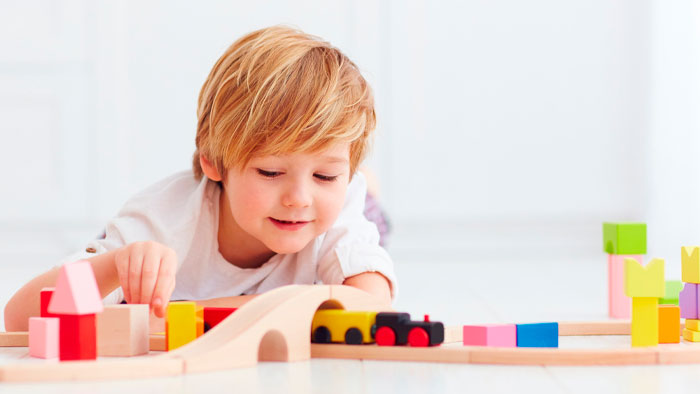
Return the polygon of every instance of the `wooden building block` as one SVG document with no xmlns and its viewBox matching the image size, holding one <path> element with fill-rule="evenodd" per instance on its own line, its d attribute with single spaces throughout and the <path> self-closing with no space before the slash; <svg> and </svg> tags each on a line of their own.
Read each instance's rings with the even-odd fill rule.
<svg viewBox="0 0 700 394">
<path fill-rule="evenodd" d="M 686 319 L 685 322 L 685 328 L 695 331 L 699 331 L 700 333 L 700 320 L 696 319 Z"/>
<path fill-rule="evenodd" d="M 667 280 L 665 283 L 665 295 L 659 301 L 660 304 L 669 305 L 679 305 L 679 294 L 683 287 L 683 282 L 676 280 Z"/>
<path fill-rule="evenodd" d="M 540 323 L 518 324 L 516 325 L 517 337 L 517 347 L 558 347 L 558 323 L 554 322 L 549 323 Z"/>
<path fill-rule="evenodd" d="M 685 283 L 683 290 L 679 294 L 679 304 L 681 311 L 681 317 L 687 319 L 698 319 L 698 284 L 692 283 Z"/>
<path fill-rule="evenodd" d="M 94 314 L 102 312 L 103 308 L 102 299 L 100 295 L 91 265 L 88 261 L 77 261 L 75 262 L 66 264 L 61 267 L 54 292 L 49 303 L 48 312 L 60 315 L 79 315 Z"/>
<path fill-rule="evenodd" d="M 40 293 L 40 317 L 57 317 L 57 315 L 48 312 L 48 307 L 55 288 L 51 287 L 43 288 Z"/>
<path fill-rule="evenodd" d="M 481 346 L 504 347 L 517 347 L 517 333 L 515 324 L 490 324 L 488 325 L 465 325 L 463 328 L 463 346 Z"/>
<path fill-rule="evenodd" d="M 690 330 L 686 328 L 687 329 L 683 329 L 683 338 L 686 340 L 690 342 L 700 342 L 700 332 L 698 331 Z"/>
<path fill-rule="evenodd" d="M 682 281 L 688 283 L 700 283 L 700 247 L 696 246 L 685 246 L 681 248 L 682 277 Z"/>
<path fill-rule="evenodd" d="M 658 258 L 653 258 L 644 268 L 637 260 L 630 258 L 625 258 L 625 294 L 629 297 L 635 298 L 636 297 L 653 297 L 660 298 L 665 295 L 665 287 L 664 272 L 665 260 Z"/>
<path fill-rule="evenodd" d="M 23 332 L 0 332 L 0 347 L 29 347 L 28 330 Z"/>
<path fill-rule="evenodd" d="M 218 324 L 236 310 L 238 308 L 212 307 L 204 307 L 204 326 L 205 332 L 212 328 Z"/>
<path fill-rule="evenodd" d="M 59 358 L 61 361 L 72 360 L 95 360 L 97 356 L 96 333 L 96 318 L 94 314 L 88 314 L 84 315 L 59 315 L 59 335 L 60 341 L 59 345 L 60 351 Z"/>
<path fill-rule="evenodd" d="M 48 359 L 57 358 L 59 354 L 59 319 L 52 317 L 31 317 L 29 320 L 29 355 L 33 357 Z"/>
<path fill-rule="evenodd" d="M 626 295 L 624 289 L 624 276 L 625 268 L 624 258 L 633 258 L 641 263 L 643 260 L 643 255 L 608 255 L 608 295 L 609 317 L 619 319 L 629 319 L 631 315 L 631 298 Z"/>
<path fill-rule="evenodd" d="M 204 334 L 205 330 L 204 325 L 204 307 L 202 306 L 197 305 L 196 308 L 196 337 L 199 337 Z"/>
<path fill-rule="evenodd" d="M 633 302 L 631 328 L 631 341 L 632 347 L 636 347 L 657 346 L 659 342 L 659 325 L 658 302 L 658 297 L 634 297 Z"/>
<path fill-rule="evenodd" d="M 97 350 L 98 356 L 115 356 L 126 357 L 147 354 L 149 350 L 149 306 L 145 304 L 121 304 L 106 306 L 103 312 L 97 316 Z"/>
<path fill-rule="evenodd" d="M 658 343 L 679 343 L 681 330 L 680 329 L 680 307 L 676 305 L 658 305 L 658 320 L 659 324 L 658 333 Z"/>
<path fill-rule="evenodd" d="M 603 250 L 609 254 L 630 254 L 634 255 L 641 254 L 646 254 L 646 223 L 623 222 L 615 223 L 607 222 L 603 224 Z"/>
<path fill-rule="evenodd" d="M 168 351 L 176 349 L 196 339 L 197 338 L 196 305 L 194 302 L 170 302 L 167 308 L 166 335 L 166 343 Z"/>
</svg>

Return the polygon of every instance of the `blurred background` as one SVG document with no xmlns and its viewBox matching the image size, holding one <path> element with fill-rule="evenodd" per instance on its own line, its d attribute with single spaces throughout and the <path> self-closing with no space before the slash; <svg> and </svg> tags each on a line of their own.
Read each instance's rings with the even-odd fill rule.
<svg viewBox="0 0 700 394">
<path fill-rule="evenodd" d="M 380 199 L 394 227 L 389 249 L 399 266 L 404 262 L 516 260 L 556 259 L 565 265 L 584 257 L 599 261 L 604 272 L 601 221 L 647 221 L 650 254 L 669 261 L 668 278 L 680 277 L 679 246 L 700 244 L 700 9 L 694 1 L 629 0 L 373 1 L 179 1 L 1 0 L 0 7 L 0 254 L 5 278 L 21 269 L 19 283 L 55 264 L 58 259 L 83 247 L 135 192 L 176 171 L 189 168 L 194 144 L 198 92 L 214 62 L 233 41 L 249 31 L 276 24 L 288 24 L 330 41 L 358 64 L 375 91 L 378 117 L 376 144 L 367 165 L 381 181 Z"/>
</svg>

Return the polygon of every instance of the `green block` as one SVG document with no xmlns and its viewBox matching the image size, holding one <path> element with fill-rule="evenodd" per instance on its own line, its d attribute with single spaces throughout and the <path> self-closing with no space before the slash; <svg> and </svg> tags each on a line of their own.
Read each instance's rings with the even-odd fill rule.
<svg viewBox="0 0 700 394">
<path fill-rule="evenodd" d="M 606 253 L 620 255 L 629 255 L 646 254 L 646 224 L 634 222 L 622 223 L 603 222 L 603 239 L 604 243 L 603 248 Z"/>
<path fill-rule="evenodd" d="M 679 305 L 679 294 L 683 287 L 683 283 L 679 280 L 667 280 L 665 286 L 665 296 L 659 299 L 659 304 L 675 305 Z"/>
</svg>

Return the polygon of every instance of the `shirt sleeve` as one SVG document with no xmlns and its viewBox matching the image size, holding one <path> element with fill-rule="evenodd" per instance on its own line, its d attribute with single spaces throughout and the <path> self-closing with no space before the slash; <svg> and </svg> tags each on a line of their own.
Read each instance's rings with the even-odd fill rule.
<svg viewBox="0 0 700 394">
<path fill-rule="evenodd" d="M 379 233 L 375 224 L 364 217 L 364 207 L 366 195 L 366 182 L 362 173 L 356 172 L 348 188 L 345 203 L 338 218 L 334 224 L 320 239 L 319 257 L 317 269 L 317 275 L 324 284 L 342 284 L 346 278 L 365 272 L 378 272 L 388 279 L 390 283 L 392 299 L 395 299 L 398 293 L 398 287 L 392 260 L 384 248 L 379 245 Z"/>
</svg>

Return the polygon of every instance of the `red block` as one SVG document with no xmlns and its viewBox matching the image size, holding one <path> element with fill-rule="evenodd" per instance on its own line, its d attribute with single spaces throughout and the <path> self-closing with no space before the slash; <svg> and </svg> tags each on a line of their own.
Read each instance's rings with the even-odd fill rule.
<svg viewBox="0 0 700 394">
<path fill-rule="evenodd" d="M 208 325 L 209 330 L 210 329 L 219 324 L 223 320 L 236 310 L 237 308 L 211 307 L 204 307 L 204 316 L 205 330 Z"/>
<path fill-rule="evenodd" d="M 70 360 L 95 360 L 97 356 L 96 335 L 96 314 L 88 314 L 86 315 L 59 315 L 60 321 L 59 336 L 60 334 L 60 353 L 59 358 L 61 361 Z"/>
<path fill-rule="evenodd" d="M 40 293 L 40 317 L 58 317 L 58 315 L 48 312 L 48 307 L 55 288 L 43 288 Z"/>
</svg>

